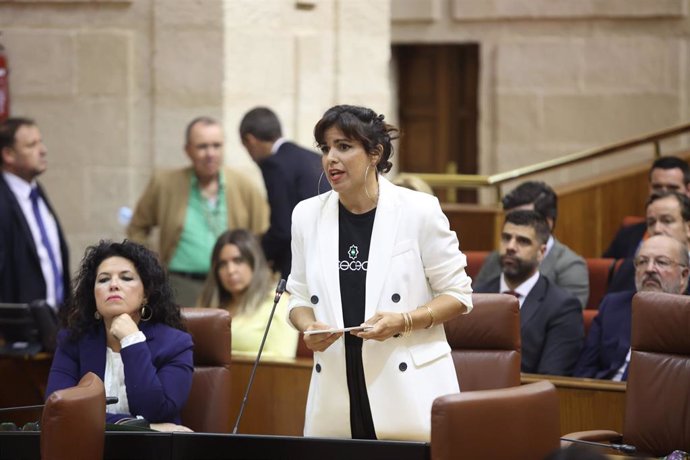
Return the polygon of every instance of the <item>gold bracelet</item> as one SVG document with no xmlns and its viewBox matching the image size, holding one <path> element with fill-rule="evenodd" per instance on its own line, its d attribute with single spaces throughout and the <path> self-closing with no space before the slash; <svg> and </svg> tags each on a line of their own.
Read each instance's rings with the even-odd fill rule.
<svg viewBox="0 0 690 460">
<path fill-rule="evenodd" d="M 400 333 L 396 334 L 399 337 L 405 337 L 405 336 L 407 329 L 408 325 L 407 327 L 408 322 L 407 317 L 406 317 L 404 312 L 401 312 L 401 315 L 403 319 L 404 323 L 403 329 Z"/>
<path fill-rule="evenodd" d="M 428 329 L 434 326 L 435 322 L 435 316 L 433 311 L 428 305 L 424 305 L 419 307 L 420 308 L 424 308 L 426 309 L 428 313 L 430 318 L 430 323 L 424 329 Z"/>
<path fill-rule="evenodd" d="M 403 337 L 406 337 L 410 335 L 413 329 L 413 321 L 410 313 L 408 312 L 404 312 L 403 315 L 405 319 L 405 329 L 403 333 Z"/>
</svg>

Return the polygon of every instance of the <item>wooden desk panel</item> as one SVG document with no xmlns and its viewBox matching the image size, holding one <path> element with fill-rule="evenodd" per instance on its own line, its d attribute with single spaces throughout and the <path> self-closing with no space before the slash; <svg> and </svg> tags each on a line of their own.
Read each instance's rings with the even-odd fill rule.
<svg viewBox="0 0 690 460">
<path fill-rule="evenodd" d="M 304 414 L 311 371 L 312 360 L 307 358 L 299 358 L 294 360 L 264 361 L 259 365 L 241 424 L 238 432 L 249 434 L 301 435 L 304 424 Z M 622 432 L 625 406 L 625 383 L 590 379 L 523 374 L 522 383 L 529 383 L 545 379 L 550 381 L 556 386 L 560 401 L 561 427 L 561 434 L 592 429 L 609 429 Z M 231 412 L 236 418 L 246 386 L 253 362 L 245 358 L 233 358 L 232 368 L 233 382 L 231 401 Z"/>
<path fill-rule="evenodd" d="M 561 433 L 566 434 L 578 431 L 597 429 L 608 429 L 622 432 L 625 408 L 626 383 L 602 380 L 529 374 L 522 374 L 522 384 L 535 382 L 541 380 L 549 380 L 555 385 L 558 393 L 560 404 Z"/>
<path fill-rule="evenodd" d="M 239 429 L 239 433 L 299 436 L 303 432 L 305 408 L 313 360 L 306 358 L 298 358 L 291 360 L 265 360 L 259 365 Z M 523 374 L 522 383 L 528 383 L 544 379 L 551 381 L 556 387 L 559 395 L 561 416 L 561 430 L 562 434 L 591 429 L 610 429 L 622 432 L 625 407 L 625 383 L 589 379 Z M 30 360 L 12 358 L 0 360 L 0 375 L 11 377 L 2 379 L 0 407 L 41 404 L 50 360 L 46 358 Z M 234 421 L 237 416 L 253 364 L 252 359 L 234 356 L 231 368 L 232 376 L 231 412 Z M 37 415 L 33 413 L 7 415 L 4 419 L 20 422 L 36 420 Z"/>
<path fill-rule="evenodd" d="M 303 432 L 307 396 L 312 367 L 312 360 L 308 358 L 263 361 L 259 364 L 239 428 L 237 433 L 301 436 Z M 242 357 L 233 357 L 231 368 L 232 379 L 231 410 L 233 417 L 233 424 L 237 417 L 253 365 L 253 360 Z"/>
</svg>

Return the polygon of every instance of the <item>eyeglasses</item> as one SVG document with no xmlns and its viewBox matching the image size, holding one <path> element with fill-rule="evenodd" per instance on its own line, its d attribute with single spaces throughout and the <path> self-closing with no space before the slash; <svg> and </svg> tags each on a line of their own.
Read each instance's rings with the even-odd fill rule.
<svg viewBox="0 0 690 460">
<path fill-rule="evenodd" d="M 687 265 L 676 262 L 664 257 L 654 258 L 651 259 L 647 257 L 636 257 L 633 262 L 636 269 L 640 269 L 647 268 L 650 262 L 660 270 L 665 270 L 669 269 L 673 266 L 678 266 L 685 267 Z"/>
</svg>

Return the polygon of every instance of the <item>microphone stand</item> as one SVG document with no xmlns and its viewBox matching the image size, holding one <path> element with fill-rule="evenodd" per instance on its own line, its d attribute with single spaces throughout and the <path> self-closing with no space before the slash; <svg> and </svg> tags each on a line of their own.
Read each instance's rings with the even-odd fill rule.
<svg viewBox="0 0 690 460">
<path fill-rule="evenodd" d="M 610 443 L 608 444 L 606 443 L 589 441 L 576 439 L 561 437 L 560 440 L 575 443 L 579 443 L 592 446 L 599 447 L 609 448 L 623 453 L 630 454 L 635 454 L 637 450 L 635 446 L 630 445 L 626 444 Z"/>
<path fill-rule="evenodd" d="M 252 385 L 256 370 L 260 360 L 262 352 L 277 305 L 284 291 L 285 291 L 286 283 L 285 279 L 281 279 L 278 284 L 274 299 L 274 303 L 269 318 L 261 343 L 258 352 L 257 357 L 254 363 L 244 395 L 237 419 L 233 429 L 232 433 L 236 435 L 243 412 L 248 399 L 248 395 Z"/>
<path fill-rule="evenodd" d="M 16 406 L 13 407 L 0 408 L 0 413 L 19 411 L 38 409 L 41 409 L 45 407 L 45 404 L 40 404 L 36 405 Z M 119 397 L 110 396 L 106 396 L 106 405 L 116 404 L 119 400 Z"/>
</svg>

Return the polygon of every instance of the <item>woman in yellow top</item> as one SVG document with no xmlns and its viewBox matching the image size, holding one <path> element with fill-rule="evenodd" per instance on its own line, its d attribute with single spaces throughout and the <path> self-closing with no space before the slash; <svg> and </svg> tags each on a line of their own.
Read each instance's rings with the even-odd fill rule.
<svg viewBox="0 0 690 460">
<path fill-rule="evenodd" d="M 211 262 L 211 269 L 205 283 L 199 302 L 200 307 L 223 308 L 229 311 L 232 317 L 232 353 L 256 356 L 272 309 L 275 292 L 275 285 L 259 242 L 253 234 L 243 228 L 225 232 L 219 236 L 212 251 Z M 286 323 L 287 294 L 283 296 L 276 309 L 262 354 L 265 357 L 294 357 L 296 353 L 298 333 Z"/>
</svg>

